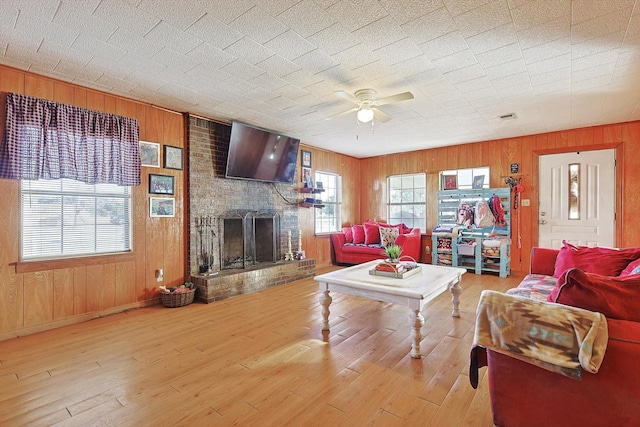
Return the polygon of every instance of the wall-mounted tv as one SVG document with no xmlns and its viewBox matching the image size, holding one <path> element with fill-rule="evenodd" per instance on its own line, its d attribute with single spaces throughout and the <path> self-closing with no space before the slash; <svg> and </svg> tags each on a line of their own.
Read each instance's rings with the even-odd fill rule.
<svg viewBox="0 0 640 427">
<path fill-rule="evenodd" d="M 280 182 L 293 183 L 295 179 L 295 171 L 297 163 L 298 151 L 300 140 L 283 135 L 256 128 L 237 122 L 233 122 L 231 131 L 226 173 L 226 178 L 232 178 L 254 180 L 270 182 Z"/>
</svg>

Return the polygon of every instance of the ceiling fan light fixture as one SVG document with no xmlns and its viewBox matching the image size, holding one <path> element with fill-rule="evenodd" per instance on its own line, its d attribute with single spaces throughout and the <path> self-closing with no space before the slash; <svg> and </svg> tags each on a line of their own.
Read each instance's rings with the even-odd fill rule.
<svg viewBox="0 0 640 427">
<path fill-rule="evenodd" d="M 357 113 L 357 120 L 363 123 L 367 123 L 370 122 L 373 118 L 374 117 L 374 113 L 372 109 L 368 106 L 364 106 L 359 109 Z"/>
</svg>

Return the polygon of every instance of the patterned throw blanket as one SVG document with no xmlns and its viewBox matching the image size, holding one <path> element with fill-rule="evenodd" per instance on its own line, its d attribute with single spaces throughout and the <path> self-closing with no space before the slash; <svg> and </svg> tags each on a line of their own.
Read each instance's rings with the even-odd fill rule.
<svg viewBox="0 0 640 427">
<path fill-rule="evenodd" d="M 489 290 L 484 290 L 481 295 L 476 315 L 476 325 L 472 355 L 470 376 L 472 384 L 477 381 L 477 368 L 487 364 L 477 360 L 485 356 L 479 347 L 483 347 L 576 379 L 581 379 L 582 369 L 592 373 L 597 373 L 604 356 L 608 340 L 608 332 L 606 318 L 600 313 L 554 303 L 542 302 Z"/>
</svg>

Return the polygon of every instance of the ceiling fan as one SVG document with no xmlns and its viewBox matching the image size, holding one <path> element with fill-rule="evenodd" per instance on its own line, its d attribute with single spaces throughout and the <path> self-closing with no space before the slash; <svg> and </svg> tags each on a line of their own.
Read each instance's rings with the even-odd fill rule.
<svg viewBox="0 0 640 427">
<path fill-rule="evenodd" d="M 367 123 L 373 120 L 374 117 L 381 122 L 387 122 L 392 118 L 377 107 L 415 98 L 411 92 L 405 92 L 386 97 L 380 98 L 376 98 L 377 92 L 373 89 L 361 89 L 356 91 L 353 95 L 342 90 L 334 91 L 336 95 L 357 105 L 356 107 L 329 117 L 327 119 L 345 115 L 355 111 L 357 120 L 362 123 Z"/>
</svg>

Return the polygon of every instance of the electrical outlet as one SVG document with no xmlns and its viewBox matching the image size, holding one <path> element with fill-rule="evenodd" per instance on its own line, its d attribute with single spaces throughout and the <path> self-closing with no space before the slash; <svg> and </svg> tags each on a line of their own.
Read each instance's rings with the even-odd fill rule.
<svg viewBox="0 0 640 427">
<path fill-rule="evenodd" d="M 521 202 L 521 206 L 530 206 L 530 199 L 522 199 Z"/>
</svg>

